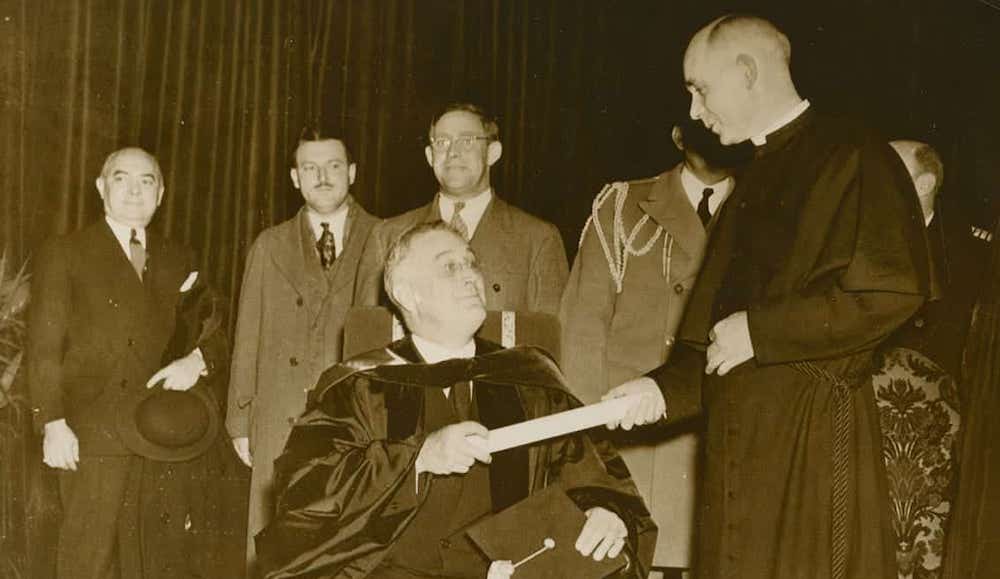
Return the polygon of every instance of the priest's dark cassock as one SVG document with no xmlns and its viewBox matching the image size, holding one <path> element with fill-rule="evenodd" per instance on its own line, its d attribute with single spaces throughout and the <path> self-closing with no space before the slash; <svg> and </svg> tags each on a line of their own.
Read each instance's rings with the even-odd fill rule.
<svg viewBox="0 0 1000 579">
<path fill-rule="evenodd" d="M 871 386 L 873 348 L 921 306 L 928 286 L 926 240 L 916 195 L 905 168 L 885 139 L 849 121 L 825 117 L 809 109 L 765 138 L 723 209 L 679 334 L 684 344 L 669 363 L 650 373 L 664 391 L 669 420 L 703 411 L 707 421 L 705 472 L 697 563 L 699 577 L 874 579 L 896 576 L 877 413 Z M 715 323 L 738 311 L 746 311 L 755 357 L 723 375 L 704 376 L 704 346 Z"/>
<path fill-rule="evenodd" d="M 485 577 L 490 563 L 463 531 L 472 523 L 512 505 L 540 489 L 557 484 L 583 511 L 599 505 L 618 514 L 630 532 L 626 547 L 619 557 L 627 556 L 630 564 L 621 577 L 647 577 L 657 531 L 622 461 L 607 442 L 594 441 L 583 433 L 495 453 L 489 465 L 478 463 L 462 476 L 415 475 L 415 461 L 426 434 L 458 420 L 442 389 L 463 387 L 471 381 L 473 394 L 468 417 L 492 429 L 576 407 L 580 404 L 566 389 L 556 364 L 538 349 L 525 347 L 507 349 L 476 339 L 476 357 L 425 364 L 409 337 L 326 370 L 312 394 L 307 410 L 295 426 L 282 456 L 276 461 L 277 517 L 256 538 L 259 561 L 268 578 L 313 577 Z"/>
</svg>

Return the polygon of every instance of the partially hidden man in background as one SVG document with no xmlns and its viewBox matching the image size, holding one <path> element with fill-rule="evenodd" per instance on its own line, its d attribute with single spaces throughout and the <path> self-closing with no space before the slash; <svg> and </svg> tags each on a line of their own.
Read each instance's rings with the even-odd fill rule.
<svg viewBox="0 0 1000 579">
<path fill-rule="evenodd" d="M 295 419 L 305 410 L 306 395 L 323 371 L 340 360 L 344 319 L 351 304 L 357 266 L 364 246 L 376 221 L 348 192 L 355 179 L 356 168 L 342 135 L 319 124 L 302 129 L 290 174 L 293 185 L 300 191 L 306 203 L 293 218 L 262 231 L 249 250 L 240 296 L 230 380 L 226 426 L 241 459 L 252 468 L 248 529 L 248 562 L 253 560 L 253 536 L 267 524 L 274 507 L 271 486 L 274 459 L 280 454 Z"/>
<path fill-rule="evenodd" d="M 594 201 L 594 212 L 584 228 L 579 247 L 561 303 L 562 366 L 571 390 L 585 403 L 596 402 L 613 387 L 664 364 L 670 354 L 687 300 L 700 267 L 708 235 L 716 214 L 733 188 L 732 167 L 738 160 L 737 150 L 722 147 L 715 136 L 700 123 L 688 118 L 674 126 L 671 137 L 683 157 L 682 162 L 654 178 L 608 184 Z M 633 444 L 619 449 L 659 528 L 655 565 L 670 567 L 689 567 L 693 527 L 696 473 L 697 437 L 691 431 L 665 440 L 649 440 L 660 433 L 653 432 L 634 437 Z"/>
<path fill-rule="evenodd" d="M 897 140 L 889 143 L 903 161 L 915 187 L 927 233 L 931 279 L 931 297 L 906 324 L 900 327 L 885 343 L 885 347 L 904 348 L 921 353 L 959 382 L 963 376 L 963 354 L 974 307 L 984 278 L 989 257 L 988 241 L 974 234 L 974 228 L 953 203 L 948 204 L 942 190 L 945 174 L 944 165 L 938 153 L 926 143 L 910 140 Z"/>
<path fill-rule="evenodd" d="M 269 578 L 318 576 L 400 578 L 439 577 L 485 577 L 490 564 L 464 533 L 466 527 L 547 487 L 558 486 L 587 514 L 574 546 L 582 558 L 630 557 L 629 577 L 647 576 L 656 531 L 623 463 L 606 442 L 597 444 L 581 433 L 491 455 L 467 436 L 485 437 L 487 430 L 564 410 L 579 404 L 565 388 L 561 373 L 549 357 L 533 347 L 506 349 L 473 336 L 486 317 L 483 279 L 474 254 L 461 234 L 442 222 L 414 226 L 395 243 L 386 260 L 385 285 L 413 335 L 329 369 L 310 396 L 310 407 L 295 427 L 277 464 L 280 493 L 276 518 L 257 538 L 260 561 Z M 501 573 L 490 576 L 510 576 L 511 566 L 505 563 Z"/>
<path fill-rule="evenodd" d="M 512 206 L 499 197 L 490 182 L 491 167 L 501 159 L 502 149 L 497 122 L 476 105 L 462 103 L 448 106 L 432 119 L 425 156 L 440 186 L 439 192 L 429 204 L 384 221 L 373 232 L 359 268 L 355 300 L 358 305 L 389 305 L 382 284 L 382 272 L 388 246 L 405 231 L 418 223 L 441 220 L 454 226 L 470 243 L 480 260 L 486 291 L 487 310 L 534 311 L 556 314 L 569 269 L 561 236 L 555 226 Z"/>
<path fill-rule="evenodd" d="M 43 430 L 43 462 L 58 470 L 63 517 L 59 531 L 56 566 L 58 578 L 101 579 L 116 576 L 134 578 L 189 576 L 192 545 L 183 542 L 203 531 L 202 522 L 183 505 L 170 502 L 190 500 L 190 489 L 177 487 L 188 483 L 189 472 L 179 467 L 173 476 L 133 451 L 119 425 L 121 411 L 151 388 L 186 391 L 224 362 L 228 353 L 222 324 L 200 336 L 196 344 L 167 365 L 160 368 L 175 326 L 175 308 L 198 278 L 191 251 L 147 227 L 163 197 L 165 190 L 160 166 L 153 156 L 139 148 L 125 148 L 108 155 L 96 184 L 104 206 L 104 219 L 80 231 L 48 240 L 37 256 L 29 325 L 29 385 L 36 425 Z M 155 514 L 154 527 L 146 527 L 151 503 L 167 510 Z"/>
<path fill-rule="evenodd" d="M 665 365 L 610 392 L 610 396 L 641 392 L 641 399 L 615 427 L 678 418 L 703 410 L 706 420 L 705 473 L 696 564 L 701 577 L 864 578 L 896 576 L 876 408 L 871 385 L 873 349 L 921 306 L 928 291 L 926 241 L 916 194 L 902 163 L 883 138 L 850 121 L 830 118 L 814 111 L 797 93 L 790 75 L 790 42 L 770 22 L 751 16 L 730 15 L 715 20 L 694 35 L 684 57 L 684 76 L 692 97 L 691 112 L 727 144 L 752 140 L 755 158 L 740 178 L 719 216 L 671 358 Z"/>
</svg>

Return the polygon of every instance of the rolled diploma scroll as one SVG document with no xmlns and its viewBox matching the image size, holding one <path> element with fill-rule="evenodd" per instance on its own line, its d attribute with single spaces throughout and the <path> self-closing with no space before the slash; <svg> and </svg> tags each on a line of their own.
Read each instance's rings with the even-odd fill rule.
<svg viewBox="0 0 1000 579">
<path fill-rule="evenodd" d="M 492 453 L 603 425 L 612 420 L 620 419 L 640 395 L 632 394 L 624 397 L 611 399 L 585 406 L 503 427 L 489 431 L 486 443 L 489 452 Z M 482 444 L 482 436 L 468 436 L 469 440 L 475 444 Z"/>
</svg>

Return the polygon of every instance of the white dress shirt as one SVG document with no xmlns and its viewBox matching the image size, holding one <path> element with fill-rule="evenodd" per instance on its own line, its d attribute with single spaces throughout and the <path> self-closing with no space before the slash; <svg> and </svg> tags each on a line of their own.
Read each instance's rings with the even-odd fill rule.
<svg viewBox="0 0 1000 579">
<path fill-rule="evenodd" d="M 128 259 L 131 260 L 130 242 L 132 229 L 135 229 L 137 237 L 143 248 L 147 250 L 146 233 L 145 228 L 135 228 L 119 223 L 109 216 L 105 214 L 105 220 L 110 227 L 114 236 Z"/>
<path fill-rule="evenodd" d="M 348 203 L 344 202 L 332 216 L 321 216 L 317 214 L 311 209 L 307 209 L 307 216 L 316 241 L 318 242 L 323 231 L 321 223 L 328 223 L 334 237 L 335 247 L 335 257 L 339 257 L 343 251 L 344 245 L 344 236 L 346 224 L 346 218 L 349 210 Z"/>
<path fill-rule="evenodd" d="M 760 146 L 766 143 L 768 135 L 780 129 L 794 120 L 807 110 L 810 105 L 809 101 L 804 99 L 769 127 L 757 135 L 751 138 L 752 143 L 756 146 Z"/>
<path fill-rule="evenodd" d="M 476 352 L 475 341 L 471 340 L 464 346 L 456 350 L 450 349 L 425 339 L 415 334 L 411 335 L 415 347 L 427 363 L 433 364 L 451 359 L 466 359 L 474 357 Z M 444 389 L 445 396 L 449 398 L 451 388 L 449 387 Z M 470 396 L 472 385 L 470 381 Z"/>
<path fill-rule="evenodd" d="M 694 173 L 685 166 L 682 168 L 681 179 L 682 185 L 687 196 L 692 205 L 696 210 L 701 201 L 704 188 L 710 188 L 714 190 L 708 201 L 709 214 L 714 216 L 722 203 L 728 196 L 732 190 L 734 185 L 734 179 L 730 177 L 711 185 L 702 182 Z"/>
<path fill-rule="evenodd" d="M 488 188 L 470 199 L 462 200 L 457 200 L 449 197 L 443 194 L 438 194 L 439 211 L 442 220 L 446 223 L 450 223 L 453 215 L 456 202 L 461 201 L 466 203 L 460 213 L 467 227 L 469 239 L 471 239 L 488 206 L 492 196 L 491 188 Z"/>
</svg>

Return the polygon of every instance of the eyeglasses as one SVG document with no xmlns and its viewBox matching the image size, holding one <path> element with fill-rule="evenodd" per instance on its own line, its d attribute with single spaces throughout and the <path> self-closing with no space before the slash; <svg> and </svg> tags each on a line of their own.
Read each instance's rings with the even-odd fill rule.
<svg viewBox="0 0 1000 579">
<path fill-rule="evenodd" d="M 466 152 L 472 149 L 474 144 L 479 141 L 491 141 L 492 137 L 481 135 L 465 135 L 453 138 L 451 137 L 437 137 L 430 139 L 430 145 L 433 150 L 437 152 L 444 152 L 454 147 L 457 152 Z"/>
</svg>

